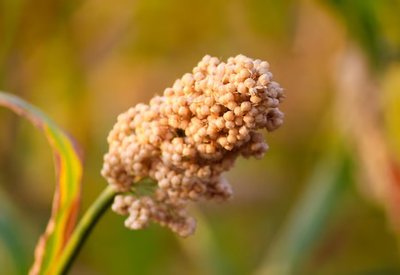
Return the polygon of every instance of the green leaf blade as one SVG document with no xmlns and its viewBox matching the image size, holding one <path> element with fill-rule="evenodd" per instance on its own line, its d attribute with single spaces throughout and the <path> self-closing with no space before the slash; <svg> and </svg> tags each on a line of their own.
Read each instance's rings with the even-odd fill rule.
<svg viewBox="0 0 400 275">
<path fill-rule="evenodd" d="M 56 186 L 53 200 L 51 216 L 44 233 L 40 238 L 35 250 L 35 260 L 29 274 L 51 274 L 75 226 L 79 209 L 81 189 L 82 165 L 81 151 L 76 142 L 40 110 L 19 98 L 10 94 L 0 92 L 0 106 L 6 107 L 20 116 L 24 117 L 30 121 L 33 125 L 43 132 L 52 149 L 54 158 L 56 174 Z"/>
</svg>

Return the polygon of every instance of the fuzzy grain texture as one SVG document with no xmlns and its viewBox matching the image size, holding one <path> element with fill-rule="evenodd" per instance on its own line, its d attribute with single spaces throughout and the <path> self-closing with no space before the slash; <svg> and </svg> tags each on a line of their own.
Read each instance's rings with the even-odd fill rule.
<svg viewBox="0 0 400 275">
<path fill-rule="evenodd" d="M 220 174 L 230 169 L 238 156 L 262 158 L 268 147 L 259 129 L 276 130 L 283 122 L 283 113 L 278 109 L 283 97 L 283 90 L 277 82 L 273 81 L 268 62 L 239 55 L 228 59 L 226 63 L 217 58 L 206 55 L 190 73 L 186 73 L 161 95 L 153 97 L 148 105 L 139 104 L 118 116 L 118 120 L 108 137 L 109 151 L 105 156 L 102 174 L 108 182 L 122 192 L 128 192 L 135 188 L 135 183 L 139 178 L 149 177 L 155 180 L 158 185 L 151 196 L 139 196 L 131 194 L 123 194 L 116 197 L 112 208 L 117 213 L 128 216 L 124 223 L 129 229 L 141 229 L 153 221 L 168 227 L 181 236 L 188 236 L 194 232 L 196 225 L 195 220 L 187 214 L 186 207 L 188 202 L 200 199 L 227 200 L 232 194 L 231 187 Z"/>
</svg>

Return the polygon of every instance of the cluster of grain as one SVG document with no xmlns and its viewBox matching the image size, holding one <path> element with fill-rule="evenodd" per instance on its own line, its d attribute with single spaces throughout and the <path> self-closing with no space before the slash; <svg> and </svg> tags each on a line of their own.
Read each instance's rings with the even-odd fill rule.
<svg viewBox="0 0 400 275">
<path fill-rule="evenodd" d="M 278 107 L 283 98 L 283 91 L 279 84 L 273 80 L 267 61 L 256 60 L 240 55 L 228 59 L 226 63 L 222 62 L 217 58 L 206 55 L 191 72 L 176 81 L 172 87 L 165 90 L 162 96 L 155 96 L 148 105 L 139 104 L 118 116 L 118 120 L 108 137 L 109 151 L 105 156 L 102 174 L 115 188 L 122 192 L 128 192 L 133 189 L 138 178 L 149 177 L 155 180 L 158 185 L 153 195 L 140 197 L 130 194 L 118 195 L 114 200 L 113 211 L 128 216 L 125 222 L 126 226 L 133 229 L 139 229 L 148 225 L 151 220 L 168 227 L 182 236 L 191 235 L 195 228 L 195 220 L 186 213 L 187 202 L 200 199 L 215 199 L 224 200 L 230 197 L 232 193 L 230 185 L 221 177 L 221 173 L 230 169 L 238 156 L 261 158 L 268 148 L 259 129 L 276 130 L 283 122 L 283 114 Z"/>
</svg>

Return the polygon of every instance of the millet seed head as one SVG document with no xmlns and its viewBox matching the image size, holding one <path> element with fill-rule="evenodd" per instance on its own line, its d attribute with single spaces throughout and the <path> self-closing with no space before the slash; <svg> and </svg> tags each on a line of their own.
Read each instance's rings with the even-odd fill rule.
<svg viewBox="0 0 400 275">
<path fill-rule="evenodd" d="M 268 62 L 249 58 L 243 55 L 232 57 L 225 63 L 207 54 L 190 73 L 184 74 L 182 78 L 175 81 L 172 87 L 165 89 L 163 95 L 153 97 L 148 105 L 140 103 L 119 115 L 116 123 L 108 136 L 109 150 L 104 159 L 102 174 L 110 184 L 123 194 L 116 196 L 112 208 L 116 213 L 129 216 L 125 222 L 126 227 L 133 229 L 140 229 L 145 227 L 152 221 L 168 227 L 183 237 L 194 233 L 196 221 L 186 213 L 186 207 L 189 202 L 203 199 L 225 200 L 232 196 L 231 187 L 220 174 L 230 169 L 238 156 L 261 158 L 268 149 L 263 137 L 258 131 L 262 129 L 272 131 L 282 126 L 284 114 L 278 108 L 284 97 L 283 90 L 277 82 L 273 81 Z M 138 179 L 148 177 L 158 182 L 153 195 L 146 196 L 129 194 Z"/>
</svg>

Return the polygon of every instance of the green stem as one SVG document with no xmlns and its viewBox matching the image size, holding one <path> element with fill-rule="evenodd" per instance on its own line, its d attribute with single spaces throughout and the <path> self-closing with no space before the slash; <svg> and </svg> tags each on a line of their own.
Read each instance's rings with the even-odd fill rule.
<svg viewBox="0 0 400 275">
<path fill-rule="evenodd" d="M 89 208 L 84 214 L 71 236 L 62 254 L 59 262 L 56 267 L 55 274 L 66 274 L 70 267 L 73 262 L 76 258 L 85 241 L 100 218 L 104 214 L 111 204 L 117 192 L 113 187 L 109 186 L 97 197 L 96 201 L 89 207 Z"/>
</svg>

